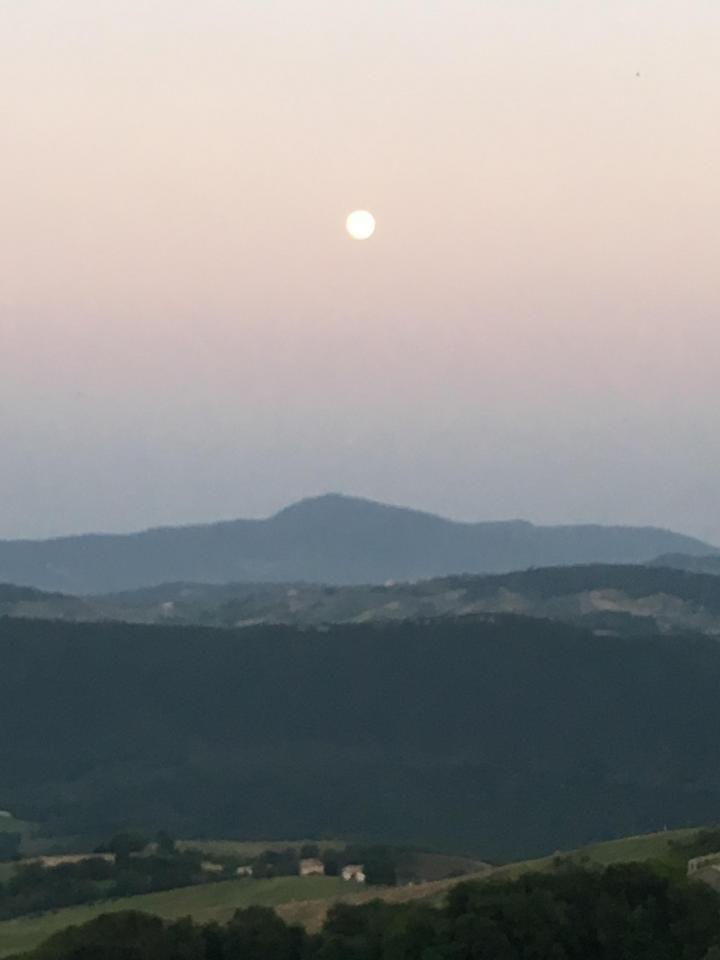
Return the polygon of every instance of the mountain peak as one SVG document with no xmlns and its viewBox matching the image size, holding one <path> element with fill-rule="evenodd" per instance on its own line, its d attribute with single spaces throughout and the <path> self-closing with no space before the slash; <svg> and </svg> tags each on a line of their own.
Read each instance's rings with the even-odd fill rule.
<svg viewBox="0 0 720 960">
<path fill-rule="evenodd" d="M 320 517 L 327 519 L 384 513 L 392 513 L 439 518 L 432 514 L 410 508 L 388 504 L 361 497 L 352 496 L 337 492 L 329 492 L 324 494 L 304 498 L 283 508 L 269 519 L 274 520 L 287 517 L 303 517 L 311 520 Z"/>
<path fill-rule="evenodd" d="M 265 520 L 224 522 L 147 531 L 130 536 L 70 537 L 52 541 L 0 542 L 0 580 L 69 593 L 95 593 L 114 592 L 176 581 L 207 583 L 248 582 L 310 582 L 334 584 L 382 583 L 388 580 L 414 580 L 453 574 L 501 573 L 530 567 L 598 563 L 640 563 L 664 553 L 708 554 L 713 547 L 682 535 L 658 529 L 592 526 L 535 526 L 525 521 L 458 522 L 425 512 L 332 492 L 298 501 Z"/>
</svg>

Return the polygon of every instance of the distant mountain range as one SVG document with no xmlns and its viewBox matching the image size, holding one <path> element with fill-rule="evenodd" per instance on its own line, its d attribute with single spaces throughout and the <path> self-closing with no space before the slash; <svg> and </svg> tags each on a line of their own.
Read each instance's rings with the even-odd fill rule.
<svg viewBox="0 0 720 960">
<path fill-rule="evenodd" d="M 133 534 L 85 535 L 38 541 L 0 541 L 0 581 L 74 594 L 89 594 L 128 590 L 170 582 L 221 583 L 235 582 L 274 583 L 299 581 L 332 584 L 377 584 L 392 580 L 413 580 L 453 574 L 499 573 L 531 567 L 595 563 L 643 563 L 664 553 L 700 557 L 714 552 L 714 547 L 690 537 L 658 528 L 589 525 L 537 526 L 525 521 L 460 523 L 422 512 L 339 495 L 328 495 L 301 501 L 264 520 L 238 520 L 202 525 L 153 529 Z"/>
</svg>

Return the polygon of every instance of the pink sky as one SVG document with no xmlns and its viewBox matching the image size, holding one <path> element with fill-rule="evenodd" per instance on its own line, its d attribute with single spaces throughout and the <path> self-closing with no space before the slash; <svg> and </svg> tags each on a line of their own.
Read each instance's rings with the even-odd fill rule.
<svg viewBox="0 0 720 960">
<path fill-rule="evenodd" d="M 716 162 L 720 152 L 720 7 L 715 0 L 606 0 L 598 5 L 567 0 L 305 0 L 147 0 L 7 0 L 0 7 L 0 259 L 0 536 L 34 536 L 268 513 L 298 497 L 336 489 L 477 520 L 522 516 L 538 522 L 633 522 L 670 526 L 720 541 L 717 513 L 720 199 Z M 359 206 L 377 216 L 377 234 L 364 244 L 344 234 L 345 216 Z"/>
</svg>

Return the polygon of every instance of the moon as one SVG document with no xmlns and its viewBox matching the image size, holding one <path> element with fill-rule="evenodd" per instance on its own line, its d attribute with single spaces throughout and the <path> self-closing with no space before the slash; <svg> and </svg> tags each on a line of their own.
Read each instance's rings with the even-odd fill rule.
<svg viewBox="0 0 720 960">
<path fill-rule="evenodd" d="M 370 238 L 375 231 L 376 225 L 374 216 L 369 212 L 365 210 L 355 210 L 347 217 L 346 224 L 347 233 L 354 239 L 359 240 L 365 240 Z"/>
</svg>

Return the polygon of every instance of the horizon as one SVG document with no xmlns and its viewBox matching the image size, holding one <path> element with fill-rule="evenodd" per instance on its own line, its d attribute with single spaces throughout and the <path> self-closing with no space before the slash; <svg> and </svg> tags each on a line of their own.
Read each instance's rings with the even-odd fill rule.
<svg viewBox="0 0 720 960">
<path fill-rule="evenodd" d="M 121 532 L 235 516 L 264 517 L 291 501 L 328 488 L 460 519 L 523 516 L 537 524 L 655 525 L 720 543 L 714 464 L 720 461 L 716 424 L 720 297 L 716 253 L 720 240 L 720 188 L 712 160 L 719 153 L 718 4 L 612 0 L 601 5 L 454 1 L 441 7 L 429 0 L 319 0 L 232 4 L 224 0 L 163 0 L 143 5 L 75 0 L 71 12 L 50 0 L 8 0 L 0 9 L 2 224 L 0 231 L 0 437 L 0 538 L 40 538 L 101 528 Z M 348 237 L 345 218 L 357 209 L 371 212 L 377 229 L 367 240 Z"/>
</svg>

